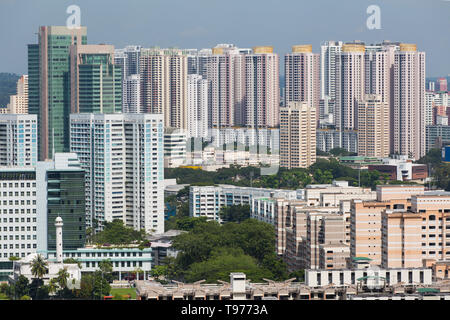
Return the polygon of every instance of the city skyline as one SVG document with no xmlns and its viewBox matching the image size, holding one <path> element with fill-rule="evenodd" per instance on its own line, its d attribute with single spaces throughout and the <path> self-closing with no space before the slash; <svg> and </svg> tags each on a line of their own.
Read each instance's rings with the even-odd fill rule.
<svg viewBox="0 0 450 320">
<path fill-rule="evenodd" d="M 65 12 L 68 6 L 74 4 L 81 8 L 81 25 L 90 28 L 90 44 L 104 43 L 113 45 L 117 48 L 133 45 L 187 48 L 211 48 L 218 43 L 232 43 L 239 47 L 249 47 L 261 45 L 273 45 L 275 52 L 281 56 L 289 52 L 292 45 L 303 44 L 312 44 L 314 52 L 319 52 L 321 43 L 328 40 L 345 41 L 360 40 L 369 44 L 386 40 L 416 43 L 421 51 L 427 52 L 427 64 L 426 68 L 428 77 L 446 76 L 450 73 L 450 62 L 445 54 L 450 51 L 450 43 L 433 36 L 441 30 L 448 30 L 450 26 L 448 15 L 450 11 L 450 3 L 440 0 L 425 1 L 421 0 L 399 0 L 388 2 L 380 0 L 376 4 L 371 1 L 346 1 L 338 3 L 328 0 L 322 0 L 307 4 L 287 0 L 275 7 L 271 1 L 260 3 L 256 6 L 250 1 L 240 5 L 241 11 L 228 3 L 195 1 L 187 3 L 178 0 L 147 3 L 132 1 L 106 6 L 104 1 L 89 2 L 85 1 L 61 1 L 57 3 L 47 0 L 36 3 L 27 0 L 21 1 L 6 0 L 0 4 L 0 24 L 5 31 L 0 33 L 0 41 L 12 50 L 4 53 L 0 66 L 0 71 L 26 74 L 26 44 L 31 43 L 39 26 L 44 25 L 64 25 L 69 15 Z M 381 22 L 381 29 L 368 30 L 366 21 L 370 15 L 366 13 L 366 9 L 373 4 L 380 6 Z M 20 27 L 13 30 L 11 38 L 10 26 L 5 24 L 9 21 L 14 21 Z M 116 22 L 128 20 L 134 22 L 125 24 Z M 225 25 L 217 22 L 228 18 Z M 266 22 L 274 20 L 273 25 Z M 198 12 L 205 13 L 198 17 Z M 166 23 L 169 16 L 171 23 Z M 174 6 L 178 9 L 170 11 Z"/>
</svg>

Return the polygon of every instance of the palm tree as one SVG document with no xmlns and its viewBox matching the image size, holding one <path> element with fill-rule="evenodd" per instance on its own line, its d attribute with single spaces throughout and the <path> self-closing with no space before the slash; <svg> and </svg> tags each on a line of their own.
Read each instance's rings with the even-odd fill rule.
<svg viewBox="0 0 450 320">
<path fill-rule="evenodd" d="M 40 254 L 38 254 L 33 260 L 31 266 L 31 271 L 34 277 L 38 279 L 41 279 L 48 271 L 48 267 L 47 269 L 48 264 Z"/>
<path fill-rule="evenodd" d="M 59 285 L 61 289 L 63 289 L 67 287 L 67 282 L 69 277 L 69 273 L 67 272 L 67 268 L 65 267 L 61 269 L 60 269 L 57 274 L 57 282 Z"/>
<path fill-rule="evenodd" d="M 50 295 L 51 294 L 54 294 L 56 292 L 57 286 L 56 287 L 57 280 L 56 278 L 52 278 L 49 282 L 48 286 L 49 290 Z"/>
</svg>

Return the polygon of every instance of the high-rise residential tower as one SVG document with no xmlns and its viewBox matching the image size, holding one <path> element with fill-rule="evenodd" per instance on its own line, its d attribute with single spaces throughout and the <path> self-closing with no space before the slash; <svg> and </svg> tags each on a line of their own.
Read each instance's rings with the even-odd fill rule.
<svg viewBox="0 0 450 320">
<path fill-rule="evenodd" d="M 125 83 L 126 83 L 125 87 L 126 91 L 126 99 L 125 104 L 123 109 L 125 113 L 143 113 L 141 101 L 141 91 L 140 74 L 132 74 L 127 77 Z"/>
<path fill-rule="evenodd" d="M 297 45 L 292 47 L 292 53 L 285 54 L 285 105 L 292 101 L 305 102 L 312 107 L 316 108 L 316 122 L 319 123 L 320 108 L 319 110 L 320 87 L 319 70 L 320 55 L 318 54 L 312 53 L 312 45 Z"/>
<path fill-rule="evenodd" d="M 335 88 L 336 80 L 335 75 L 336 61 L 336 57 L 341 51 L 343 43 L 342 41 L 327 41 L 321 45 L 320 66 L 321 92 L 320 99 L 325 99 L 325 96 L 327 96 L 331 99 L 335 99 Z"/>
<path fill-rule="evenodd" d="M 389 129 L 390 125 L 390 116 L 389 103 L 382 100 L 381 95 L 366 95 L 364 100 L 357 102 L 358 120 L 358 155 L 363 156 L 384 158 L 389 156 L 390 152 L 390 133 Z"/>
<path fill-rule="evenodd" d="M 38 33 L 38 44 L 28 44 L 28 51 L 29 113 L 38 115 L 39 131 L 39 160 L 51 159 L 54 152 L 63 152 L 69 150 L 69 117 L 71 105 L 70 98 L 70 46 L 87 44 L 87 27 L 71 28 L 63 26 L 40 26 Z"/>
<path fill-rule="evenodd" d="M 315 163 L 316 159 L 316 109 L 305 102 L 289 102 L 287 106 L 280 108 L 280 166 L 285 167 L 289 169 L 294 168 L 306 168 Z"/>
<path fill-rule="evenodd" d="M 395 56 L 393 82 L 393 92 L 394 98 L 392 123 L 391 128 L 393 144 L 390 149 L 394 153 L 406 155 L 417 160 L 425 154 L 425 123 L 426 119 L 425 110 L 425 53 L 417 51 L 416 44 L 400 44 L 400 50 L 395 52 Z"/>
<path fill-rule="evenodd" d="M 71 150 L 78 154 L 82 167 L 86 172 L 86 224 L 100 230 L 102 229 L 105 221 L 110 222 L 115 219 L 123 220 L 124 224 L 137 230 L 143 229 L 148 233 L 164 233 L 164 203 L 163 186 L 164 174 L 163 135 L 164 131 L 162 114 L 136 114 L 126 113 L 124 114 L 70 114 Z"/>
<path fill-rule="evenodd" d="M 13 114 L 28 114 L 28 75 L 22 75 L 17 82 L 17 93 L 10 96 L 10 102 L 8 105 L 8 113 Z"/>
<path fill-rule="evenodd" d="M 164 114 L 164 126 L 182 129 L 187 129 L 187 123 L 186 109 L 187 103 L 187 53 L 179 49 L 161 49 L 154 48 L 150 49 L 141 49 L 140 58 L 141 96 L 141 101 L 144 112 Z"/>
<path fill-rule="evenodd" d="M 244 125 L 245 109 L 245 103 L 244 99 L 245 95 L 245 61 L 244 56 L 237 47 L 230 45 L 218 45 L 212 49 L 212 54 L 206 62 L 206 77 L 209 83 L 210 89 L 210 102 L 208 115 L 209 119 L 209 127 L 214 128 L 222 128 L 231 127 L 235 125 Z"/>
<path fill-rule="evenodd" d="M 187 111 L 188 137 L 201 138 L 207 138 L 208 132 L 208 106 L 209 102 L 208 81 L 201 76 L 196 74 L 190 74 L 188 77 L 188 95 L 187 102 L 188 100 Z"/>
<path fill-rule="evenodd" d="M 350 43 L 342 45 L 342 52 L 336 56 L 336 96 L 335 119 L 336 127 L 342 131 L 345 130 L 352 130 L 356 129 L 357 119 L 356 102 L 364 99 L 365 85 L 364 81 L 365 77 L 364 60 L 365 47 L 364 44 L 356 43 Z"/>
<path fill-rule="evenodd" d="M 0 114 L 0 166 L 35 166 L 37 162 L 38 142 L 37 115 L 19 114 Z"/>
<path fill-rule="evenodd" d="M 279 55 L 273 52 L 273 47 L 269 46 L 259 46 L 253 48 L 253 54 L 245 54 L 245 103 L 243 125 L 252 128 L 260 128 L 277 127 L 279 124 L 280 92 L 279 87 Z"/>
</svg>

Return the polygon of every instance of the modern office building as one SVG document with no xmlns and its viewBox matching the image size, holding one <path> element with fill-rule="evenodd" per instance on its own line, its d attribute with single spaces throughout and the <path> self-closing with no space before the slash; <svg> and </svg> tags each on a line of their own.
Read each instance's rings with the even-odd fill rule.
<svg viewBox="0 0 450 320">
<path fill-rule="evenodd" d="M 110 222 L 115 219 L 121 219 L 124 224 L 137 230 L 143 229 L 148 233 L 162 233 L 164 229 L 164 219 L 163 182 L 164 178 L 163 163 L 163 116 L 159 114 L 72 114 L 70 123 L 71 139 L 71 150 L 78 155 L 82 167 L 86 172 L 86 222 L 88 226 L 101 230 L 105 221 Z"/>
<path fill-rule="evenodd" d="M 310 105 L 306 102 L 295 102 L 288 102 L 288 106 L 280 108 L 280 166 L 285 167 L 289 169 L 294 168 L 306 168 L 312 165 L 316 160 L 316 108 Z"/>
<path fill-rule="evenodd" d="M 400 44 L 400 50 L 395 52 L 394 72 L 393 81 L 393 93 L 394 97 L 393 112 L 391 130 L 393 138 L 393 145 L 391 145 L 391 153 L 394 153 L 406 155 L 416 160 L 425 155 L 426 148 L 425 135 L 425 96 L 425 53 L 417 51 L 416 45 L 412 44 Z"/>
<path fill-rule="evenodd" d="M 114 63 L 114 46 L 110 45 L 72 45 L 70 48 L 71 74 L 71 113 L 116 113 L 122 111 L 122 81 L 121 76 L 122 72 L 119 66 Z"/>
<path fill-rule="evenodd" d="M 8 113 L 15 114 L 28 114 L 28 75 L 22 75 L 17 82 L 17 90 L 15 95 L 10 95 L 10 101 L 7 107 L 8 109 Z"/>
<path fill-rule="evenodd" d="M 312 53 L 312 45 L 296 45 L 292 47 L 292 52 L 285 55 L 285 106 L 288 106 L 289 102 L 293 101 L 302 102 L 306 102 L 310 107 L 315 108 L 316 122 L 318 125 L 320 112 L 319 106 L 320 90 L 320 70 L 319 66 L 320 58 L 319 54 Z"/>
<path fill-rule="evenodd" d="M 382 101 L 382 95 L 374 95 L 366 95 L 364 100 L 357 102 L 358 122 L 357 121 L 358 137 L 358 156 L 383 157 L 388 157 L 390 153 L 390 116 L 389 103 Z"/>
<path fill-rule="evenodd" d="M 80 168 L 75 154 L 55 153 L 53 161 L 38 162 L 35 167 L 24 167 L 20 166 L 8 167 L 0 167 L 1 190 L 0 195 L 0 205 L 1 235 L 0 239 L 1 253 L 0 261 L 6 261 L 13 256 L 23 258 L 40 250 L 55 249 L 55 218 L 59 216 L 64 218 L 66 222 L 64 229 L 64 248 L 69 250 L 85 246 L 85 216 L 84 193 L 84 171 Z"/>
<path fill-rule="evenodd" d="M 150 49 L 141 49 L 140 54 L 140 59 L 139 72 L 141 79 L 141 101 L 144 112 L 151 113 L 162 113 L 164 116 L 164 127 L 170 127 L 187 130 L 187 51 L 178 49 L 164 49 L 152 48 Z"/>
<path fill-rule="evenodd" d="M 38 155 L 38 139 L 37 116 L 35 115 L 21 114 L 0 114 L 0 166 L 36 166 Z"/>
<path fill-rule="evenodd" d="M 71 108 L 70 51 L 70 45 L 83 45 L 87 43 L 87 27 L 71 28 L 63 26 L 41 26 L 38 31 L 38 44 L 28 44 L 28 71 L 29 93 L 28 113 L 38 115 L 39 141 L 39 160 L 52 159 L 53 152 L 69 152 L 69 116 Z"/>
<path fill-rule="evenodd" d="M 188 105 L 187 106 L 187 136 L 194 138 L 202 138 L 206 139 L 208 135 L 208 120 L 209 92 L 208 80 L 202 78 L 202 76 L 197 74 L 189 74 L 187 82 L 188 89 L 187 98 Z"/>
</svg>

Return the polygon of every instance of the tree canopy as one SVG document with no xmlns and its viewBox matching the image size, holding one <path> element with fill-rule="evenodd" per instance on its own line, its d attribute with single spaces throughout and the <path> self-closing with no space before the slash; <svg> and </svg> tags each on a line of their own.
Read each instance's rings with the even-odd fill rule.
<svg viewBox="0 0 450 320">
<path fill-rule="evenodd" d="M 255 281 L 262 281 L 262 277 L 278 280 L 287 279 L 287 269 L 285 263 L 275 255 L 275 234 L 272 225 L 252 219 L 245 219 L 239 223 L 229 222 L 222 225 L 215 221 L 206 221 L 200 218 L 191 218 L 191 228 L 189 232 L 177 236 L 173 241 L 173 247 L 179 251 L 177 258 L 171 261 L 172 265 L 165 271 L 177 276 L 178 280 L 191 282 L 204 279 L 208 282 L 214 282 L 218 280 L 229 280 L 229 272 L 245 272 L 249 278 Z"/>
<path fill-rule="evenodd" d="M 112 244 L 117 245 L 128 244 L 143 241 L 145 240 L 145 233 L 143 230 L 137 231 L 130 227 L 125 226 L 121 220 L 114 220 L 111 222 L 105 222 L 104 230 L 94 235 L 92 241 L 98 244 Z"/>
</svg>

